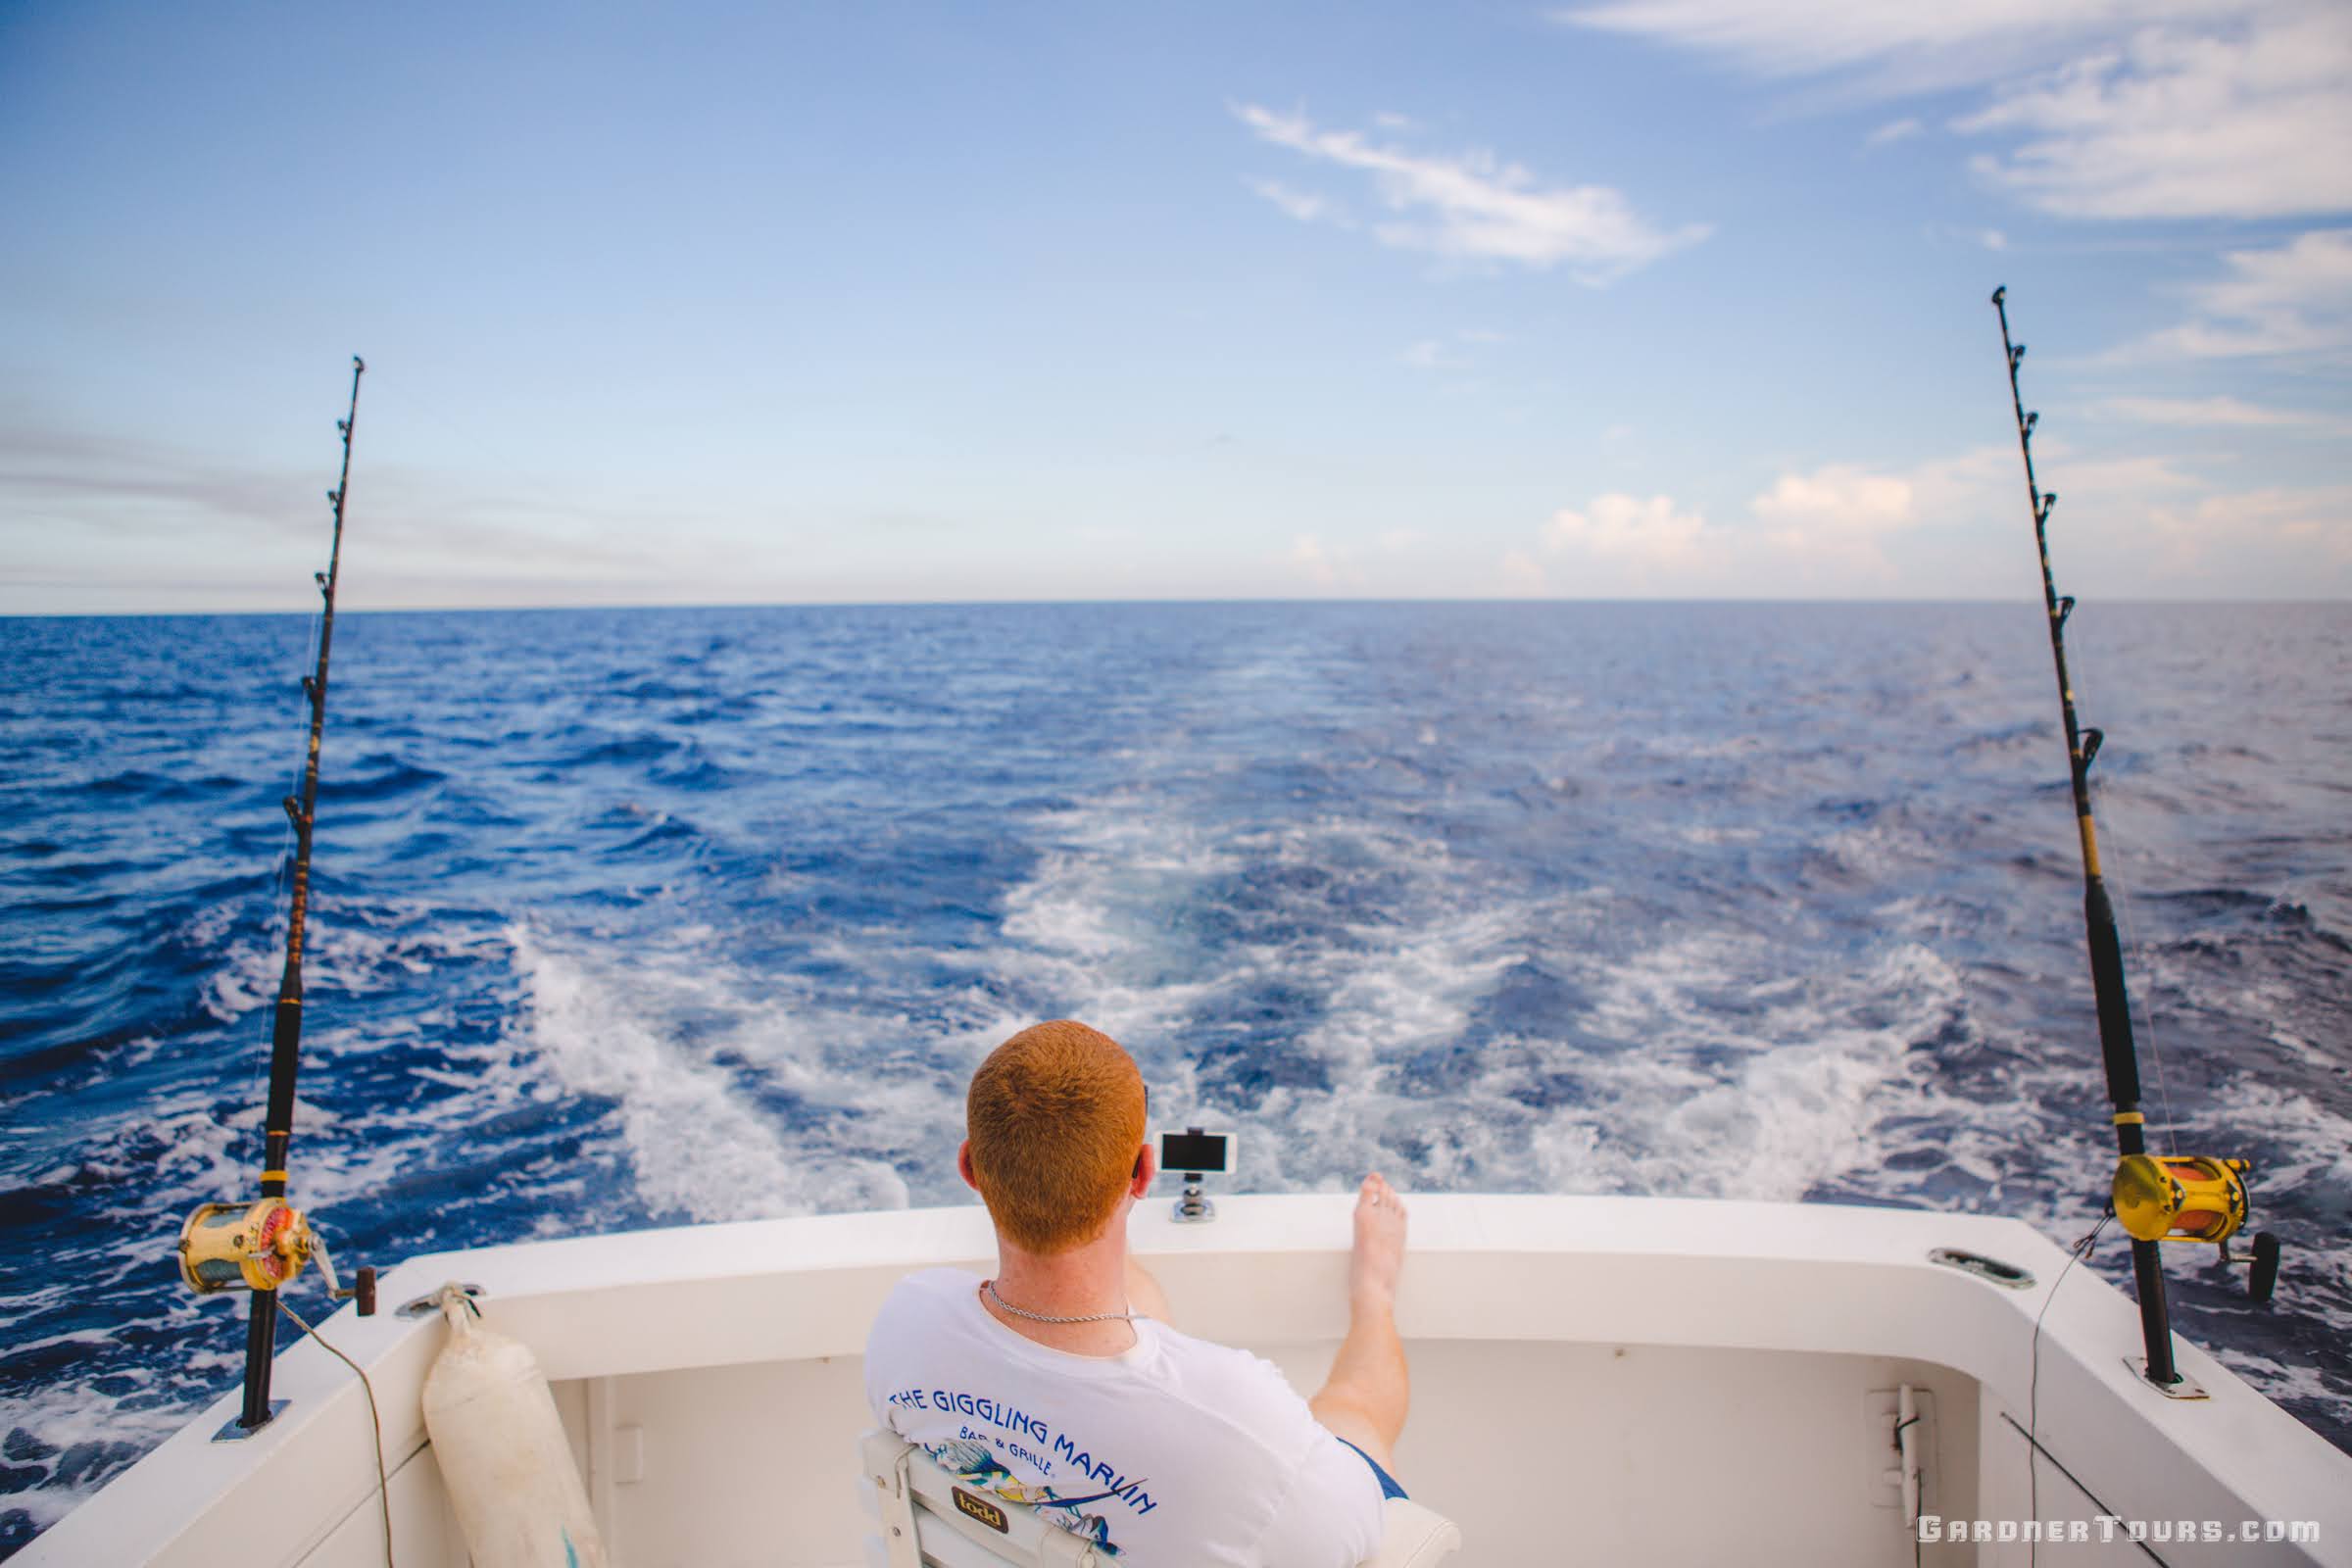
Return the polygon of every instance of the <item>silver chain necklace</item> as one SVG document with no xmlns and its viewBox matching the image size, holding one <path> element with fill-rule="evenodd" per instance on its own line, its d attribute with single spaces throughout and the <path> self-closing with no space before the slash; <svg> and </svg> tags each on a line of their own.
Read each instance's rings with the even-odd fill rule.
<svg viewBox="0 0 2352 1568">
<path fill-rule="evenodd" d="M 1005 1312 L 1032 1321 L 1056 1325 L 1079 1324 L 1102 1321 L 1128 1321 L 1148 1315 L 1130 1311 L 1108 1312 L 1072 1316 L 1059 1316 L 1041 1313 L 1015 1306 L 1004 1299 L 998 1291 L 993 1278 L 983 1282 L 982 1290 L 995 1304 Z"/>
</svg>

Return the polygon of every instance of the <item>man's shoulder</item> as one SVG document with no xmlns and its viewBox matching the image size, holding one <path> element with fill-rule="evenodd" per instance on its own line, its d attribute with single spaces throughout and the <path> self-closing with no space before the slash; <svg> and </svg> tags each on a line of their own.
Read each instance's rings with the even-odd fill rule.
<svg viewBox="0 0 2352 1568">
<path fill-rule="evenodd" d="M 869 1335 L 869 1343 L 891 1334 L 940 1320 L 951 1312 L 961 1298 L 978 1289 L 979 1277 L 963 1269 L 930 1268 L 908 1273 L 894 1285 L 877 1313 Z"/>
<path fill-rule="evenodd" d="M 981 1289 L 981 1278 L 969 1269 L 916 1269 L 894 1285 L 882 1302 L 885 1306 L 895 1300 L 951 1300 L 959 1293 Z"/>
<path fill-rule="evenodd" d="M 1163 1380 L 1170 1393 L 1245 1431 L 1268 1446 L 1283 1451 L 1294 1450 L 1321 1430 L 1304 1399 L 1278 1366 L 1249 1350 L 1194 1337 L 1161 1326 L 1159 1348 Z"/>
</svg>

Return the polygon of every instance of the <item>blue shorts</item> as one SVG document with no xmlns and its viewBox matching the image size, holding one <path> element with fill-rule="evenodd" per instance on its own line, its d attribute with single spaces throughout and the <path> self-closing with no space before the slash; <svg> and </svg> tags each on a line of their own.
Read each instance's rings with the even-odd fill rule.
<svg viewBox="0 0 2352 1568">
<path fill-rule="evenodd" d="M 1380 1484 L 1384 1500 L 1392 1498 L 1406 1499 L 1408 1494 L 1389 1472 L 1360 1447 L 1344 1438 L 1339 1438 L 1342 1443 L 1359 1455 L 1372 1470 Z"/>
</svg>

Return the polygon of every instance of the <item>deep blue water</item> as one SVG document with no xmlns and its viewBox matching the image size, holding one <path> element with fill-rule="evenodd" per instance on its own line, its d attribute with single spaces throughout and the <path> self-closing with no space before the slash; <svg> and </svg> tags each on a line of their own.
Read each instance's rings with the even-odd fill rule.
<svg viewBox="0 0 2352 1568">
<path fill-rule="evenodd" d="M 966 1199 L 949 1163 L 970 1064 L 1012 1028 L 1046 1015 L 1087 1017 L 1137 1051 L 1162 1117 L 1238 1126 L 1248 1189 L 1334 1188 L 1380 1164 L 1408 1187 L 1854 1200 L 2023 1214 L 2064 1241 L 2089 1227 L 2111 1165 L 2054 689 L 2037 607 L 1250 605 L 347 614 L 339 624 L 325 757 L 295 1183 L 346 1263 L 522 1236 Z M 191 1205 L 251 1191 L 282 918 L 283 796 L 300 759 L 310 621 L 288 617 L 0 620 L 0 1552 L 58 1515 L 236 1378 L 242 1314 L 179 1291 L 170 1244 Z M 2341 1446 L 2352 1435 L 2352 607 L 2085 607 L 2072 624 L 2086 721 L 2104 725 L 2105 850 L 2123 887 L 2152 1111 L 2184 1150 L 2253 1155 L 2259 1223 L 2286 1239 L 2287 1273 L 2267 1311 L 2186 1251 L 2171 1254 L 2177 1323 Z"/>
</svg>

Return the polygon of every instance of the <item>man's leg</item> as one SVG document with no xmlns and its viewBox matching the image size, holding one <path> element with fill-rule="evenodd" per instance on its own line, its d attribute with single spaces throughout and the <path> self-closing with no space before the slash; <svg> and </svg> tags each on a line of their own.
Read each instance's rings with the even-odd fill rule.
<svg viewBox="0 0 2352 1568">
<path fill-rule="evenodd" d="M 1358 1192 L 1349 1273 L 1350 1325 L 1324 1387 L 1308 1401 L 1314 1414 L 1330 1431 L 1355 1445 L 1386 1469 L 1394 1470 L 1393 1449 L 1405 1422 L 1409 1400 L 1409 1380 L 1404 1350 L 1395 1325 L 1394 1299 L 1404 1250 L 1406 1219 L 1401 1200 L 1381 1175 L 1369 1175 Z"/>
</svg>

